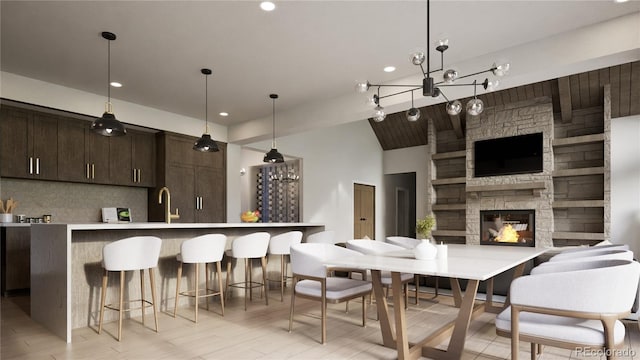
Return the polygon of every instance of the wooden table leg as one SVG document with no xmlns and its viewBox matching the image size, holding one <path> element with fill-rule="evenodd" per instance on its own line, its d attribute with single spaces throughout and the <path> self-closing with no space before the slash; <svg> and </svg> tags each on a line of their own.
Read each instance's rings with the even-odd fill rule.
<svg viewBox="0 0 640 360">
<path fill-rule="evenodd" d="M 383 339 L 383 346 L 396 349 L 396 343 L 395 334 L 390 322 L 387 299 L 384 295 L 384 291 L 381 280 L 381 271 L 377 270 L 371 270 L 374 293 L 376 298 L 376 306 Z"/>
<path fill-rule="evenodd" d="M 455 321 L 453 332 L 447 350 L 445 351 L 430 347 L 424 347 L 422 353 L 423 356 L 430 357 L 436 359 L 460 359 L 463 352 L 468 329 L 474 308 L 475 298 L 477 294 L 479 280 L 469 280 L 463 297 L 458 315 Z"/>
</svg>

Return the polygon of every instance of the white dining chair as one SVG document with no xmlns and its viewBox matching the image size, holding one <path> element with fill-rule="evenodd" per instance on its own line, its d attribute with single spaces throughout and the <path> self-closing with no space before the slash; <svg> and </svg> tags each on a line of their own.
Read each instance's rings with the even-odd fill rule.
<svg viewBox="0 0 640 360">
<path fill-rule="evenodd" d="M 121 342 L 123 312 L 140 309 L 142 313 L 142 323 L 144 327 L 145 311 L 146 305 L 152 305 L 155 323 L 155 331 L 158 331 L 157 307 L 154 270 L 157 266 L 162 242 L 160 238 L 152 236 L 135 236 L 112 242 L 103 246 L 103 257 L 102 266 L 104 270 L 102 281 L 102 288 L 98 335 L 103 330 L 104 308 L 118 311 L 118 323 L 117 340 Z M 140 301 L 140 308 L 124 308 L 124 295 L 125 275 L 126 271 L 140 271 L 140 277 L 141 295 L 139 300 L 129 300 L 128 303 Z M 108 287 L 109 272 L 119 272 L 119 300 L 117 308 L 111 304 L 106 304 L 106 294 Z M 145 300 L 144 269 L 148 270 L 152 301 Z"/>
<path fill-rule="evenodd" d="M 291 264 L 293 275 L 293 288 L 290 307 L 289 332 L 293 330 L 293 321 L 296 296 L 321 302 L 321 344 L 325 344 L 326 340 L 327 303 L 338 303 L 357 298 L 362 298 L 362 326 L 366 326 L 366 302 L 365 297 L 371 293 L 372 289 L 371 281 L 329 276 L 335 269 L 326 264 L 332 259 L 351 256 L 362 256 L 362 254 L 352 250 L 330 244 L 312 244 L 302 243 L 291 246 Z M 366 278 L 366 272 L 362 272 L 362 276 Z M 348 271 L 353 269 L 338 269 Z"/>
<path fill-rule="evenodd" d="M 602 260 L 598 261 L 573 261 L 563 262 L 561 271 L 552 267 L 537 267 L 532 270 L 531 275 L 518 278 L 512 282 L 510 290 L 510 306 L 498 315 L 495 322 L 497 335 L 511 338 L 512 360 L 518 360 L 519 341 L 531 342 L 531 358 L 535 359 L 542 351 L 542 345 L 571 349 L 584 348 L 599 349 L 605 354 L 612 355 L 611 350 L 619 347 L 623 344 L 625 336 L 625 328 L 620 319 L 628 315 L 635 299 L 637 284 L 640 278 L 640 264 L 634 261 L 622 260 Z"/>
<path fill-rule="evenodd" d="M 199 299 L 204 297 L 206 301 L 206 309 L 209 310 L 209 297 L 220 296 L 222 316 L 224 316 L 224 295 L 222 280 L 221 261 L 224 255 L 227 239 L 226 235 L 220 234 L 208 234 L 185 240 L 181 245 L 181 251 L 176 257 L 178 263 L 176 286 L 176 293 L 173 317 L 176 317 L 178 305 L 178 300 L 180 296 L 187 296 L 195 298 L 195 318 L 194 322 L 198 323 L 198 317 Z M 194 264 L 194 289 L 180 292 L 180 287 L 183 268 L 183 264 Z M 208 266 L 215 262 L 218 281 L 218 291 L 210 287 L 210 272 Z M 199 275 L 200 264 L 204 264 L 205 269 L 205 283 L 201 293 Z"/>
<path fill-rule="evenodd" d="M 244 309 L 247 310 L 247 304 L 248 300 L 252 300 L 252 288 L 259 287 L 264 291 L 265 303 L 268 306 L 268 295 L 266 275 L 266 256 L 270 238 L 270 234 L 266 232 L 257 232 L 237 237 L 233 240 L 231 245 L 231 249 L 225 252 L 228 258 L 227 265 L 227 270 L 225 292 L 228 297 L 229 291 L 229 287 L 244 288 Z M 230 283 L 230 276 L 232 269 L 232 259 L 244 259 L 244 281 L 240 282 Z M 252 271 L 251 260 L 260 258 L 262 269 L 262 275 L 263 279 L 262 283 L 252 281 Z"/>
<path fill-rule="evenodd" d="M 604 259 L 620 259 L 633 260 L 633 252 L 629 250 L 621 249 L 598 249 L 594 250 L 586 251 L 581 251 L 566 253 L 561 253 L 551 257 L 547 263 L 551 263 L 565 261 L 570 261 L 591 259 L 595 258 Z"/>
<path fill-rule="evenodd" d="M 385 239 L 388 243 L 412 250 L 419 244 L 421 243 L 421 240 L 409 237 L 399 236 L 390 236 Z M 415 275 L 414 283 L 415 281 L 416 290 L 415 305 L 419 305 L 419 298 L 420 278 L 422 277 L 426 278 L 428 276 L 419 275 Z M 435 277 L 434 295 L 432 299 L 438 298 L 439 294 L 439 277 Z"/>
<path fill-rule="evenodd" d="M 402 251 L 406 249 L 399 246 L 379 241 L 362 239 L 354 239 L 346 241 L 346 247 L 366 255 L 385 255 L 385 253 Z M 405 308 L 408 304 L 408 283 L 416 278 L 415 274 L 401 273 L 401 282 L 402 280 Z M 391 272 L 383 271 L 381 274 L 381 282 L 386 291 L 384 296 L 388 297 L 388 293 L 392 283 Z M 418 294 L 418 284 L 416 283 L 415 295 L 417 300 Z"/>
<path fill-rule="evenodd" d="M 290 248 L 292 245 L 301 243 L 303 233 L 300 231 L 290 231 L 285 233 L 273 236 L 270 238 L 268 250 L 268 254 L 273 255 L 279 255 L 280 259 L 280 275 L 277 281 L 280 283 L 281 297 L 282 302 L 284 298 L 284 288 L 286 284 L 287 274 L 287 267 L 285 261 L 285 256 L 290 256 Z"/>
</svg>

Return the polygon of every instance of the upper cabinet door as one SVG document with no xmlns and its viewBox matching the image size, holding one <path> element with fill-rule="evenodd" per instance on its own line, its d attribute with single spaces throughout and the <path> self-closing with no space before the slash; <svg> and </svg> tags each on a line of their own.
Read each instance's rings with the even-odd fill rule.
<svg viewBox="0 0 640 360">
<path fill-rule="evenodd" d="M 33 127 L 29 139 L 33 143 L 28 147 L 33 149 L 33 156 L 35 160 L 34 173 L 34 178 L 50 180 L 57 180 L 58 162 L 57 136 L 58 132 L 58 116 L 39 112 L 34 112 L 33 119 Z"/>
<path fill-rule="evenodd" d="M 89 182 L 104 184 L 110 184 L 109 162 L 110 150 L 109 137 L 103 136 L 92 132 L 88 126 L 85 130 L 85 151 L 87 164 L 85 164 Z"/>
<path fill-rule="evenodd" d="M 0 109 L 0 160 L 0 176 L 9 177 L 28 178 L 32 176 L 33 170 L 33 163 L 32 152 L 28 148 L 29 144 L 28 137 L 28 127 L 30 120 L 30 113 L 24 109 L 2 106 Z"/>
<path fill-rule="evenodd" d="M 132 153 L 133 167 L 137 174 L 136 178 L 138 186 L 153 187 L 156 183 L 156 139 L 155 134 L 139 132 L 132 134 Z"/>
<path fill-rule="evenodd" d="M 89 181 L 87 169 L 88 162 L 85 158 L 85 131 L 90 125 L 89 121 L 69 119 L 60 119 L 58 126 L 58 179 L 64 181 L 82 182 Z"/>
<path fill-rule="evenodd" d="M 137 174 L 134 173 L 132 157 L 132 138 L 131 131 L 128 131 L 125 136 L 111 137 L 109 139 L 109 178 L 111 184 L 120 185 L 135 185 L 135 181 Z"/>
</svg>

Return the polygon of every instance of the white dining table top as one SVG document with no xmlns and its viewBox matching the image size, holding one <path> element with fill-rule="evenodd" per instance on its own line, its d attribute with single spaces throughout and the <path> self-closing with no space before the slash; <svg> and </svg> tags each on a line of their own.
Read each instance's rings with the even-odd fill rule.
<svg viewBox="0 0 640 360">
<path fill-rule="evenodd" d="M 463 245 L 453 244 L 448 246 L 448 255 L 447 259 L 421 260 L 415 260 L 412 250 L 406 250 L 389 252 L 384 255 L 357 255 L 332 259 L 325 262 L 329 266 L 347 267 L 359 269 L 376 270 L 407 273 L 484 281 L 515 267 L 544 253 L 548 249 L 542 248 L 482 245 Z"/>
</svg>

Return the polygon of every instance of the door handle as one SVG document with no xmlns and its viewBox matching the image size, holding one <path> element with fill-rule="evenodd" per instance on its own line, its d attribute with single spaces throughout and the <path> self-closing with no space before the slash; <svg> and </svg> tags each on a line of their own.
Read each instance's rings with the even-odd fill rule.
<svg viewBox="0 0 640 360">
<path fill-rule="evenodd" d="M 95 179 L 95 164 L 91 164 L 91 178 L 94 179 Z"/>
<path fill-rule="evenodd" d="M 29 159 L 29 174 L 33 174 L 33 159 L 31 156 Z"/>
<path fill-rule="evenodd" d="M 203 199 L 204 198 L 200 197 L 200 208 L 202 211 L 203 207 Z"/>
<path fill-rule="evenodd" d="M 199 210 L 199 198 L 197 195 L 195 199 L 196 201 L 196 210 Z"/>
<path fill-rule="evenodd" d="M 36 174 L 39 175 L 40 173 L 40 159 L 38 158 L 36 158 Z"/>
<path fill-rule="evenodd" d="M 141 183 L 141 169 L 137 169 L 137 177 L 138 183 Z"/>
<path fill-rule="evenodd" d="M 137 176 L 136 169 L 132 169 L 133 177 L 133 183 L 137 183 Z"/>
<path fill-rule="evenodd" d="M 85 168 L 86 178 L 89 179 L 90 179 L 90 164 L 88 163 L 87 162 Z"/>
</svg>

